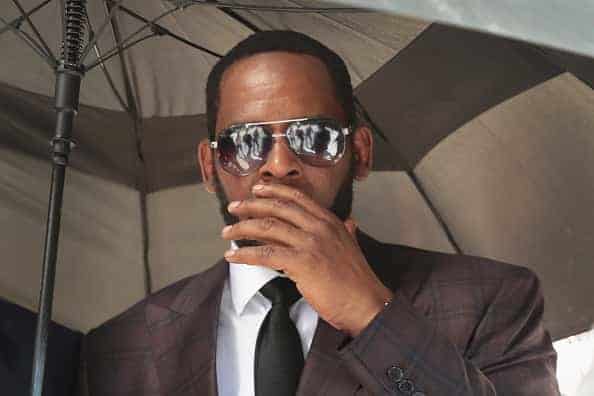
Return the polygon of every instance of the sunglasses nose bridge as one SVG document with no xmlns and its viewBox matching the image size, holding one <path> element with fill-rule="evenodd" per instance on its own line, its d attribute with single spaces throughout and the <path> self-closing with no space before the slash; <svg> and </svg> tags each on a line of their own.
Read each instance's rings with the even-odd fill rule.
<svg viewBox="0 0 594 396">
<path fill-rule="evenodd" d="M 280 124 L 270 125 L 269 127 L 269 131 L 273 140 L 272 143 L 271 149 L 274 149 L 275 145 L 282 144 L 286 146 L 286 148 L 292 151 L 286 134 L 289 124 L 287 123 L 278 123 Z"/>
<path fill-rule="evenodd" d="M 290 177 L 296 177 L 302 173 L 301 165 L 298 157 L 290 146 L 285 134 L 287 125 L 282 125 L 271 128 L 273 140 L 271 147 L 266 156 L 265 161 L 260 170 L 261 174 L 265 177 L 272 177 L 280 179 Z"/>
</svg>

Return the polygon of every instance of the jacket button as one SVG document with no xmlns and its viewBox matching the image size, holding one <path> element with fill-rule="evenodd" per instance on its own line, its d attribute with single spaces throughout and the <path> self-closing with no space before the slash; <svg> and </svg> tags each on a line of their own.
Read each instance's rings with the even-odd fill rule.
<svg viewBox="0 0 594 396">
<path fill-rule="evenodd" d="M 386 373 L 388 378 L 393 382 L 396 383 L 401 382 L 404 377 L 404 373 L 402 369 L 399 367 L 394 365 L 389 368 L 388 369 Z"/>
<path fill-rule="evenodd" d="M 403 380 L 399 382 L 397 387 L 400 392 L 405 394 L 407 395 L 411 395 L 414 391 L 414 384 L 409 380 Z"/>
</svg>

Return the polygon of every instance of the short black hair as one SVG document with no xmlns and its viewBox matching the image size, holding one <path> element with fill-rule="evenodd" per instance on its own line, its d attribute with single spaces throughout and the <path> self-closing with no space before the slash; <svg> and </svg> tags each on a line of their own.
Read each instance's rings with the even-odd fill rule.
<svg viewBox="0 0 594 396">
<path fill-rule="evenodd" d="M 356 116 L 353 92 L 350 76 L 347 68 L 341 57 L 318 41 L 304 34 L 295 31 L 275 30 L 257 32 L 249 36 L 234 47 L 218 61 L 209 74 L 206 88 L 207 110 L 207 126 L 210 138 L 215 139 L 215 129 L 220 97 L 219 87 L 224 72 L 233 64 L 238 61 L 260 53 L 273 52 L 286 52 L 310 55 L 322 61 L 327 68 L 335 87 L 335 94 L 347 117 L 348 125 L 355 125 Z"/>
</svg>

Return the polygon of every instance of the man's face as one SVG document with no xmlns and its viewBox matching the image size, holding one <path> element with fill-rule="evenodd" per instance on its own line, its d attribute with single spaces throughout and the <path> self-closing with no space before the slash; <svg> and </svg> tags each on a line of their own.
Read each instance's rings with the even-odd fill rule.
<svg viewBox="0 0 594 396">
<path fill-rule="evenodd" d="M 225 72 L 221 81 L 219 107 L 216 123 L 217 133 L 230 125 L 247 122 L 260 122 L 309 117 L 333 118 L 346 126 L 346 116 L 336 96 L 333 83 L 324 64 L 317 58 L 305 55 L 281 52 L 271 52 L 252 56 L 235 63 Z M 297 188 L 314 199 L 321 206 L 332 210 L 343 219 L 349 216 L 352 197 L 352 179 L 361 171 L 359 161 L 353 161 L 353 146 L 349 142 L 345 155 L 332 167 L 317 167 L 304 164 L 291 150 L 284 138 L 277 138 L 264 164 L 251 174 L 244 176 L 234 176 L 223 169 L 214 160 L 212 152 L 206 147 L 200 147 L 200 163 L 204 181 L 208 188 L 217 192 L 227 224 L 237 221 L 225 211 L 228 201 L 244 200 L 252 197 L 251 188 L 256 184 L 281 183 Z M 273 133 L 284 133 L 286 125 L 273 125 Z M 361 148 L 356 144 L 355 151 Z"/>
</svg>

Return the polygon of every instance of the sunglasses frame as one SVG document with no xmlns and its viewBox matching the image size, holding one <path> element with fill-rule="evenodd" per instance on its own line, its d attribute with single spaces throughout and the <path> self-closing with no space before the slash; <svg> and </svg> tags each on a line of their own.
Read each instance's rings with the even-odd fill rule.
<svg viewBox="0 0 594 396">
<path fill-rule="evenodd" d="M 231 125 L 221 130 L 216 136 L 220 136 L 228 130 L 241 126 L 246 128 L 252 126 L 262 126 L 280 124 L 290 124 L 308 121 L 330 121 L 335 122 L 338 126 L 341 123 L 336 120 L 331 118 L 317 117 L 304 117 L 302 118 L 289 119 L 274 121 L 239 123 Z M 337 163 L 343 156 L 346 150 L 346 143 L 343 149 L 337 156 L 328 166 L 331 166 Z M 340 130 L 345 137 L 345 140 L 351 133 L 350 125 L 346 127 L 341 127 Z M 273 139 L 287 136 L 286 130 L 288 129 L 288 125 L 284 133 L 272 133 L 271 136 Z M 216 150 L 218 149 L 218 137 L 217 140 L 210 140 L 209 145 L 211 149 Z M 253 173 L 255 170 L 245 173 L 230 172 L 239 176 L 246 176 Z M 295 153 L 300 160 L 302 158 L 299 154 Z M 229 172 L 226 167 L 220 164 L 223 168 Z M 216 154 L 217 161 L 219 161 L 218 156 Z"/>
</svg>

